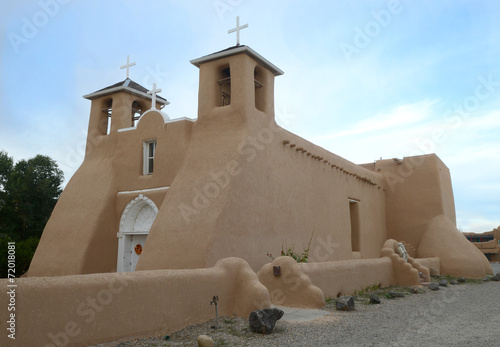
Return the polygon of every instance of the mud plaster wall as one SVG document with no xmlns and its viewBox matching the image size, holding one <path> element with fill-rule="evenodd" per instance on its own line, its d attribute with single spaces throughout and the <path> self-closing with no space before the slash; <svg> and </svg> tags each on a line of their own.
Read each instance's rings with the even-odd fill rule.
<svg viewBox="0 0 500 347">
<path fill-rule="evenodd" d="M 53 277 L 22 278 L 17 279 L 16 314 L 16 337 L 15 344 L 19 346 L 85 346 L 127 338 L 169 334 L 188 325 L 204 322 L 215 317 L 215 308 L 210 303 L 214 295 L 219 295 L 218 311 L 220 316 L 235 314 L 246 318 L 252 310 L 270 307 L 269 292 L 259 281 L 256 275 L 244 260 L 232 258 L 219 261 L 215 267 L 209 269 L 144 271 L 118 274 L 101 274 Z M 0 326 L 3 332 L 0 338 L 0 345 L 5 346 L 11 345 L 6 332 L 7 319 L 2 319 Z M 0 296 L 0 301 L 6 308 L 9 299 L 4 290 Z M 1 280 L 2 287 L 6 288 L 7 280 Z"/>
<path fill-rule="evenodd" d="M 100 135 L 95 131 L 89 131 L 85 160 L 66 186 L 46 226 L 28 272 L 29 276 L 54 276 L 117 271 L 117 236 L 121 215 L 127 203 L 137 197 L 138 193 L 118 195 L 122 192 L 170 186 L 179 168 L 183 163 L 183 156 L 190 138 L 192 122 L 184 121 L 165 123 L 159 112 L 151 112 L 139 121 L 137 128 L 121 132 L 113 131 L 113 117 L 129 117 L 129 110 L 121 115 L 117 109 L 112 116 L 112 131 L 107 135 Z M 143 175 L 143 142 L 151 139 L 157 139 L 155 175 Z M 166 191 L 145 193 L 159 207 L 163 201 Z M 91 114 L 90 127 L 95 123 L 92 115 L 97 117 L 101 114 Z M 132 97 L 127 103 L 134 102 Z"/>
</svg>

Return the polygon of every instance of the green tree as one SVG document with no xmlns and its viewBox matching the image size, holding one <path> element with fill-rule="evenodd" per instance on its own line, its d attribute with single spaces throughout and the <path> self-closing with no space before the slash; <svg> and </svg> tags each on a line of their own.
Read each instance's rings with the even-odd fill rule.
<svg viewBox="0 0 500 347">
<path fill-rule="evenodd" d="M 27 271 L 44 228 L 62 191 L 61 186 L 64 179 L 63 173 L 58 167 L 57 163 L 48 156 L 38 155 L 30 160 L 20 160 L 15 165 L 12 158 L 4 151 L 0 151 L 0 277 L 7 277 L 7 266 L 8 242 L 15 242 L 16 246 L 16 272 L 14 276 L 18 277 Z"/>
<path fill-rule="evenodd" d="M 39 238 L 62 191 L 61 187 L 64 177 L 56 162 L 48 156 L 38 155 L 28 160 L 20 160 L 14 165 L 12 159 L 3 150 L 0 154 L 0 234 L 11 237 L 15 241 L 26 240 L 31 237 Z"/>
<path fill-rule="evenodd" d="M 33 237 L 29 238 L 29 239 L 21 241 L 15 243 L 15 273 L 10 273 L 16 277 L 19 277 L 27 271 L 28 269 L 39 242 L 39 238 Z M 0 277 L 7 277 L 8 271 L 8 243 L 14 241 L 9 237 L 0 238 Z"/>
</svg>

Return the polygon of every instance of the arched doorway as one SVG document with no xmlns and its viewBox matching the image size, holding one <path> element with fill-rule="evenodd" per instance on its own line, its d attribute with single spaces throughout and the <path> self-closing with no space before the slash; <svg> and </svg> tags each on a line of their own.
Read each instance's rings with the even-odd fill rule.
<svg viewBox="0 0 500 347">
<path fill-rule="evenodd" d="M 120 230 L 118 234 L 118 249 L 117 272 L 127 272 L 134 271 L 150 230 L 158 211 L 158 209 L 152 200 L 141 194 L 128 203 L 122 214 L 120 222 Z"/>
</svg>

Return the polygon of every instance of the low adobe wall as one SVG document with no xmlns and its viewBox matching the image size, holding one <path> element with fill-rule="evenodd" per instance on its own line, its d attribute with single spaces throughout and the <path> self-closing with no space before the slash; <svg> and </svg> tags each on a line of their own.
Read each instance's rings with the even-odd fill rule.
<svg viewBox="0 0 500 347">
<path fill-rule="evenodd" d="M 16 341 L 8 341 L 7 308 L 3 312 L 0 325 L 2 332 L 0 339 L 0 345 L 34 346 L 52 347 L 57 346 L 84 346 L 134 337 L 168 334 L 189 325 L 203 322 L 215 317 L 215 308 L 209 304 L 215 294 L 219 297 L 218 309 L 219 315 L 227 315 L 236 314 L 242 317 L 247 317 L 251 311 L 270 306 L 269 294 L 246 261 L 236 258 L 227 258 L 220 261 L 211 269 L 141 271 L 130 273 L 116 273 L 51 277 L 20 278 L 16 280 L 15 333 Z M 8 308 L 7 280 L 1 280 L 3 290 L 0 297 L 1 307 Z"/>
<path fill-rule="evenodd" d="M 422 258 L 414 259 L 413 261 L 428 269 L 430 274 L 430 275 L 434 275 L 439 276 L 440 274 L 440 258 L 436 257 L 433 257 L 429 258 Z"/>
<path fill-rule="evenodd" d="M 322 289 L 325 297 L 337 297 L 343 295 L 348 295 L 366 288 L 371 285 L 378 285 L 385 287 L 393 284 L 393 267 L 391 259 L 386 257 L 375 259 L 364 259 L 319 263 L 308 263 L 300 264 L 303 272 L 311 279 L 312 283 Z"/>
<path fill-rule="evenodd" d="M 324 306 L 324 298 L 354 294 L 354 292 L 363 290 L 372 285 L 383 287 L 393 285 L 420 286 L 419 272 L 422 272 L 425 280 L 430 280 L 429 270 L 425 265 L 430 264 L 439 267 L 439 259 L 419 260 L 408 257 L 408 262 L 396 253 L 398 242 L 394 240 L 386 240 L 381 252 L 384 257 L 373 259 L 361 259 L 297 264 L 292 257 L 277 257 L 272 263 L 264 265 L 257 275 L 259 279 L 269 291 L 272 303 L 277 305 L 312 308 Z M 275 276 L 272 268 L 280 266 L 281 276 Z"/>
</svg>

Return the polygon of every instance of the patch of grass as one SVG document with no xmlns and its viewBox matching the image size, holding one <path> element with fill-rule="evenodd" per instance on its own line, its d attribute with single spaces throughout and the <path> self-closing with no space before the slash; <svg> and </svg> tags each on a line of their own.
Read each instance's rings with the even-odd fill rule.
<svg viewBox="0 0 500 347">
<path fill-rule="evenodd" d="M 224 339 L 220 338 L 216 338 L 214 341 L 214 346 L 227 346 L 227 342 Z"/>
<path fill-rule="evenodd" d="M 282 334 L 286 332 L 286 329 L 285 328 L 280 326 L 276 326 L 273 330 L 272 334 Z"/>
<path fill-rule="evenodd" d="M 446 275 L 442 275 L 438 276 L 430 276 L 437 282 L 438 282 L 443 279 L 447 280 L 449 282 L 456 280 L 457 280 L 461 277 L 457 277 Z M 465 278 L 465 283 L 472 284 L 479 284 L 483 283 L 482 279 L 477 279 Z M 464 283 L 459 283 L 462 284 Z"/>
<path fill-rule="evenodd" d="M 246 335 L 246 332 L 244 331 L 242 331 L 232 326 L 230 326 L 226 328 L 226 332 L 227 332 L 232 335 L 238 337 L 242 337 Z"/>
<path fill-rule="evenodd" d="M 325 298 L 326 305 L 327 304 L 334 303 L 336 302 L 336 298 L 330 297 L 329 297 Z"/>
</svg>

